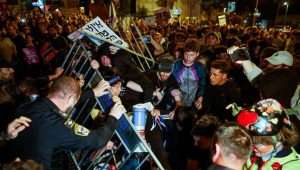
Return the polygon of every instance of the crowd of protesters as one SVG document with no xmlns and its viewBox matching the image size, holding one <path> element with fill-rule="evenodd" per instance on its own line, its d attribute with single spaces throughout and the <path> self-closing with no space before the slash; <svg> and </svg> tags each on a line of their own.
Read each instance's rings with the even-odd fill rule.
<svg viewBox="0 0 300 170">
<path fill-rule="evenodd" d="M 158 158 L 166 169 L 182 170 L 211 169 L 298 169 L 300 165 L 300 152 L 297 131 L 300 116 L 300 85 L 300 33 L 296 29 L 286 32 L 274 28 L 262 29 L 255 27 L 243 27 L 239 25 L 230 25 L 224 26 L 184 24 L 175 21 L 166 25 L 148 25 L 141 19 L 137 23 L 144 37 L 150 39 L 139 38 L 135 45 L 144 52 L 147 47 L 157 63 L 145 72 L 141 72 L 133 55 L 108 43 L 94 49 L 92 43 L 85 43 L 92 54 L 94 60 L 90 65 L 96 65 L 106 81 L 118 75 L 123 81 L 110 86 L 105 81 L 89 91 L 81 92 L 79 83 L 74 78 L 63 76 L 62 64 L 72 44 L 67 36 L 87 23 L 91 18 L 80 13 L 66 18 L 60 10 L 53 10 L 46 14 L 37 7 L 24 15 L 12 15 L 8 12 L 2 12 L 0 20 L 0 129 L 6 142 L 1 143 L 3 157 L 12 155 L 24 159 L 32 159 L 42 164 L 47 169 L 51 169 L 51 155 L 56 148 L 81 149 L 103 147 L 109 139 L 117 125 L 116 121 L 125 110 L 132 110 L 133 104 L 151 102 L 154 107 L 147 118 L 145 138 Z M 56 113 L 66 112 L 87 94 L 93 98 L 109 88 L 117 88 L 115 96 L 119 95 L 124 103 L 116 102 L 104 127 L 98 127 L 85 138 L 79 137 L 65 129 L 60 131 L 64 119 L 51 116 Z M 13 163 L 3 167 L 18 166 L 22 163 Z M 42 147 L 37 141 L 45 142 Z M 95 143 L 97 137 L 103 138 Z M 133 40 L 129 37 L 126 41 Z"/>
</svg>

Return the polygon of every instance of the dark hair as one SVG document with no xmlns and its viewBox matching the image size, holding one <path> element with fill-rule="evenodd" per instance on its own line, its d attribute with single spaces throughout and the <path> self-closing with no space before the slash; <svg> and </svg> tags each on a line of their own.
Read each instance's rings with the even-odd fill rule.
<svg viewBox="0 0 300 170">
<path fill-rule="evenodd" d="M 183 106 L 176 109 L 175 114 L 175 121 L 179 124 L 177 125 L 191 127 L 192 129 L 190 122 L 192 122 L 194 116 L 194 112 L 189 108 L 191 107 L 185 107 Z"/>
<path fill-rule="evenodd" d="M 234 45 L 239 46 L 239 45 L 241 41 L 237 36 L 233 36 L 235 37 L 231 37 L 227 39 L 226 40 L 226 46 L 230 47 Z"/>
<path fill-rule="evenodd" d="M 227 53 L 227 47 L 223 45 L 220 45 L 216 46 L 214 50 L 216 56 L 217 55 L 218 55 L 222 53 Z"/>
<path fill-rule="evenodd" d="M 99 57 L 103 55 L 105 55 L 109 56 L 110 54 L 109 48 L 110 44 L 106 43 L 105 42 L 102 46 L 101 44 L 101 47 L 97 49 L 96 54 L 97 57 Z"/>
<path fill-rule="evenodd" d="M 57 32 L 58 28 L 57 25 L 53 23 L 51 24 L 49 24 L 47 28 L 47 29 L 54 28 Z"/>
<path fill-rule="evenodd" d="M 201 118 L 197 120 L 191 132 L 192 135 L 197 136 L 201 136 L 212 137 L 219 125 L 221 124 L 219 120 L 216 116 L 206 114 L 202 116 L 201 117 Z"/>
<path fill-rule="evenodd" d="M 190 38 L 192 39 L 188 39 L 185 41 L 184 50 L 186 52 L 188 51 L 199 52 L 200 48 L 198 40 L 193 38 L 194 39 Z"/>
<path fill-rule="evenodd" d="M 39 93 L 38 92 L 37 82 L 33 79 L 26 77 L 25 79 L 20 81 L 19 83 L 19 87 L 18 85 L 20 91 L 24 94 L 27 95 Z"/>
<path fill-rule="evenodd" d="M 44 169 L 42 165 L 39 164 L 33 160 L 25 160 L 21 161 L 15 161 L 9 164 L 3 166 L 3 170 L 42 170 Z"/>
<path fill-rule="evenodd" d="M 38 9 L 40 13 L 43 13 L 43 11 L 40 7 L 36 6 L 32 6 L 32 9 L 30 10 Z"/>
<path fill-rule="evenodd" d="M 211 68 L 219 69 L 221 73 L 227 74 L 231 71 L 232 67 L 231 68 L 231 63 L 228 62 L 228 61 L 221 59 L 217 59 L 213 61 L 212 60 L 210 67 Z"/>
<path fill-rule="evenodd" d="M 219 39 L 219 38 L 216 32 L 211 32 L 207 33 L 205 37 L 205 41 L 207 41 L 207 38 L 211 36 L 214 36 L 218 41 Z"/>
<path fill-rule="evenodd" d="M 172 60 L 168 58 L 163 58 L 159 60 L 158 61 L 157 66 L 155 67 L 157 67 L 156 71 L 159 72 L 164 72 L 168 73 L 172 71 L 174 61 L 173 63 L 173 60 Z M 167 55 L 166 57 L 168 57 Z"/>
</svg>

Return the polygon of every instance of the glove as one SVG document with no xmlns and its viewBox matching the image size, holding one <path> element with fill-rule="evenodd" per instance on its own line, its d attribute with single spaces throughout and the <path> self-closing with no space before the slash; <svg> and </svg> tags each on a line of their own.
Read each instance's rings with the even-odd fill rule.
<svg viewBox="0 0 300 170">
<path fill-rule="evenodd" d="M 252 81 L 259 75 L 262 73 L 262 70 L 258 67 L 252 62 L 249 60 L 240 60 L 236 61 L 237 64 L 241 64 L 243 68 L 244 72 L 244 73 L 249 81 L 251 82 Z"/>
</svg>

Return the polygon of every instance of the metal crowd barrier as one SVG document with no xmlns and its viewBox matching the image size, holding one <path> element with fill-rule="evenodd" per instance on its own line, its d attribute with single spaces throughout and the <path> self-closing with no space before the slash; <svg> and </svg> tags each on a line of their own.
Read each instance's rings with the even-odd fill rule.
<svg viewBox="0 0 300 170">
<path fill-rule="evenodd" d="M 113 161 L 117 169 L 131 170 L 134 169 L 140 169 L 147 160 L 152 160 L 160 170 L 164 170 L 161 164 L 152 151 L 144 139 L 137 133 L 127 114 L 124 114 L 119 121 L 119 125 L 114 134 L 112 139 L 118 143 L 116 149 L 108 151 L 99 150 L 93 151 L 83 151 L 74 153 L 70 151 L 69 152 L 77 170 L 87 169 L 88 170 L 92 170 L 108 169 L 107 164 Z M 99 70 L 94 70 L 90 65 L 91 57 L 91 53 L 86 49 L 81 40 L 75 40 L 62 65 L 64 69 L 64 74 L 76 76 L 83 75 L 86 84 L 82 87 L 83 91 L 89 88 L 95 87 L 103 78 Z M 73 109 L 69 115 L 68 118 L 82 125 L 86 125 L 92 110 L 98 110 L 103 113 L 104 109 L 97 97 L 93 99 L 84 101 L 80 108 Z"/>
</svg>

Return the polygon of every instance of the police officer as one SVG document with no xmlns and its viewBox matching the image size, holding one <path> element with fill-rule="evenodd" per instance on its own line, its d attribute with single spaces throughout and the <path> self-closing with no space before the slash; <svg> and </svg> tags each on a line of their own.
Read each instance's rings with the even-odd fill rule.
<svg viewBox="0 0 300 170">
<path fill-rule="evenodd" d="M 86 129 L 80 129 L 74 133 L 73 130 L 65 126 L 65 119 L 61 116 L 61 112 L 66 112 L 76 104 L 80 96 L 81 90 L 78 81 L 68 76 L 63 76 L 56 80 L 50 88 L 47 96 L 38 98 L 36 101 L 18 109 L 19 113 L 24 115 L 32 120 L 31 124 L 27 129 L 20 133 L 16 139 L 11 141 L 8 154 L 14 157 L 19 157 L 22 159 L 32 159 L 42 164 L 46 170 L 51 169 L 51 157 L 55 148 L 73 149 L 71 150 L 79 149 L 95 149 L 103 147 L 108 142 L 117 126 L 117 121 L 126 110 L 125 109 L 119 100 L 117 100 L 112 108 L 106 121 L 103 125 L 94 130 L 90 131 Z M 101 90 L 103 91 L 107 89 L 105 82 Z"/>
</svg>

